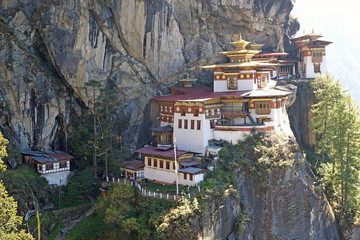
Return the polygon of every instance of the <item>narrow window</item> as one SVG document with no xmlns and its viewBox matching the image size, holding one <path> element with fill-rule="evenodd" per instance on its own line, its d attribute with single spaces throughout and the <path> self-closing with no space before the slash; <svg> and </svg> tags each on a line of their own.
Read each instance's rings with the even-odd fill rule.
<svg viewBox="0 0 360 240">
<path fill-rule="evenodd" d="M 184 120 L 184 129 L 188 129 L 188 120 Z"/>
<path fill-rule="evenodd" d="M 185 116 L 186 115 L 186 111 L 185 107 L 182 107 L 181 110 L 181 116 Z"/>
<path fill-rule="evenodd" d="M 154 161 L 154 167 L 157 168 L 157 159 L 154 159 L 153 163 Z"/>
<path fill-rule="evenodd" d="M 178 119 L 178 128 L 181 129 L 182 127 L 182 119 Z"/>
<path fill-rule="evenodd" d="M 163 160 L 159 160 L 160 166 L 160 168 L 163 168 Z"/>
<path fill-rule="evenodd" d="M 190 181 L 193 181 L 193 175 L 190 174 L 189 177 Z"/>
<path fill-rule="evenodd" d="M 168 161 L 166 161 L 166 169 L 168 169 L 169 171 L 170 167 L 170 162 Z"/>
<path fill-rule="evenodd" d="M 148 166 L 151 166 L 151 158 L 148 158 Z"/>
<path fill-rule="evenodd" d="M 194 116 L 199 116 L 199 109 L 197 107 L 194 111 Z"/>
<path fill-rule="evenodd" d="M 210 120 L 210 128 L 213 129 L 215 128 L 215 121 L 214 120 Z"/>
<path fill-rule="evenodd" d="M 194 129 L 195 128 L 194 124 L 195 126 L 195 120 L 191 120 L 191 129 Z"/>
<path fill-rule="evenodd" d="M 171 168 L 175 170 L 175 162 L 173 162 L 172 166 L 173 164 L 173 168 Z"/>
<path fill-rule="evenodd" d="M 187 175 L 188 174 L 184 173 L 184 180 L 187 180 Z"/>
<path fill-rule="evenodd" d="M 201 120 L 197 120 L 197 130 L 201 130 Z"/>
</svg>

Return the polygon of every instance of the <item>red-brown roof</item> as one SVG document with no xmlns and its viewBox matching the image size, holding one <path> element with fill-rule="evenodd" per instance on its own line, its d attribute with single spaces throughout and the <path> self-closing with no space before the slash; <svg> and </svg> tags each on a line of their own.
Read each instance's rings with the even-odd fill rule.
<svg viewBox="0 0 360 240">
<path fill-rule="evenodd" d="M 143 161 L 135 160 L 131 160 L 133 161 L 127 161 L 122 164 L 121 165 L 122 168 L 125 168 L 133 170 L 137 170 L 143 168 L 144 168 L 145 165 Z"/>
<path fill-rule="evenodd" d="M 64 152 L 59 152 L 55 153 L 50 153 L 46 154 L 53 158 L 58 160 L 59 161 L 66 160 L 70 160 L 74 158 L 74 157 Z"/>
<path fill-rule="evenodd" d="M 145 146 L 145 147 L 138 149 L 134 152 L 140 153 L 146 155 L 154 155 L 162 157 L 167 157 L 174 158 L 174 149 L 165 150 L 159 150 L 158 148 L 151 146 Z M 176 156 L 179 157 L 189 152 L 178 150 L 176 152 Z"/>
<path fill-rule="evenodd" d="M 192 90 L 187 90 L 182 94 L 174 94 L 163 96 L 157 96 L 152 99 L 154 99 L 160 101 L 173 101 L 171 102 L 180 101 L 205 101 L 216 98 L 226 96 L 242 96 L 245 94 L 251 92 L 249 91 L 241 91 L 219 92 L 213 92 L 211 88 L 206 87 L 200 88 L 198 87 Z M 176 89 L 180 89 L 180 87 L 176 87 Z M 185 89 L 192 89 L 190 88 L 182 88 Z"/>
</svg>

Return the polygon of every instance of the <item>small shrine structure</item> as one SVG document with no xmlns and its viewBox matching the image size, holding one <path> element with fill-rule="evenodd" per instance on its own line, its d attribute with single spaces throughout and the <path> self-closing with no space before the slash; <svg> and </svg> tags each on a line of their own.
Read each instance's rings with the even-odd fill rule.
<svg viewBox="0 0 360 240">
<path fill-rule="evenodd" d="M 37 172 L 41 174 L 42 177 L 46 178 L 50 185 L 57 185 L 59 186 L 67 184 L 67 179 L 70 172 L 70 162 L 74 157 L 64 152 L 60 151 L 29 151 L 25 150 L 20 152 L 23 156 L 24 163 L 32 165 L 36 167 Z"/>
<path fill-rule="evenodd" d="M 326 57 L 326 53 L 325 48 L 333 42 L 318 39 L 323 36 L 320 34 L 315 34 L 313 30 L 312 33 L 291 39 L 292 43 L 298 48 L 298 56 L 299 60 L 298 67 L 299 74 L 301 78 L 316 78 L 316 74 L 326 74 L 327 72 Z"/>
</svg>

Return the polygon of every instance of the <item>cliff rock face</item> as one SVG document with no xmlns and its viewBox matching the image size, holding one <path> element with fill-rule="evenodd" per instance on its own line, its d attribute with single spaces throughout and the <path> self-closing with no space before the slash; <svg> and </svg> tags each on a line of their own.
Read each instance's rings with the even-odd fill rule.
<svg viewBox="0 0 360 240">
<path fill-rule="evenodd" d="M 317 186 L 316 180 L 311 170 L 302 155 L 298 154 L 295 158 L 294 163 L 284 169 L 274 170 L 266 177 L 267 181 L 264 186 L 260 187 L 253 180 L 249 173 L 240 169 L 238 173 L 238 182 L 240 199 L 225 194 L 222 202 L 216 205 L 214 201 L 212 210 L 207 212 L 200 221 L 201 230 L 200 239 L 229 239 L 233 240 L 237 239 L 241 240 L 264 239 L 275 239 L 324 240 L 322 239 L 332 240 L 341 239 L 337 226 L 334 214 L 324 194 Z"/>
<path fill-rule="evenodd" d="M 21 1 L 5 0 L 0 2 L 0 26 L 1 30 L 0 39 L 0 100 L 0 125 L 7 136 L 24 149 L 35 148 L 55 148 L 66 149 L 67 137 L 71 134 L 73 119 L 89 106 L 90 94 L 84 84 L 90 80 L 99 80 L 103 85 L 116 89 L 123 104 L 120 112 L 130 117 L 130 124 L 123 138 L 132 146 L 144 144 L 149 138 L 147 128 L 152 125 L 149 101 L 153 96 L 165 93 L 168 86 L 173 85 L 187 72 L 196 76 L 202 84 L 211 84 L 211 73 L 200 70 L 199 65 L 224 59 L 218 52 L 231 47 L 229 42 L 238 38 L 240 33 L 249 40 L 265 44 L 265 49 L 279 51 L 289 47 L 289 36 L 295 33 L 299 26 L 297 22 L 290 19 L 289 14 L 293 6 L 293 0 L 272 1 L 268 0 L 250 0 L 246 1 L 224 0 L 159 0 L 155 1 L 135 0 L 130 1 L 94 0 L 89 1 L 55 0 L 51 1 L 39 0 L 27 0 Z"/>
<path fill-rule="evenodd" d="M 302 146 L 308 148 L 312 148 L 315 142 L 315 138 L 314 134 L 312 134 L 310 125 L 311 121 L 312 114 L 311 109 L 311 105 L 314 103 L 315 97 L 310 86 L 309 87 L 309 82 L 301 82 L 297 84 L 296 99 L 293 103 L 288 109 L 288 114 L 291 128 L 296 138 L 298 143 Z"/>
</svg>

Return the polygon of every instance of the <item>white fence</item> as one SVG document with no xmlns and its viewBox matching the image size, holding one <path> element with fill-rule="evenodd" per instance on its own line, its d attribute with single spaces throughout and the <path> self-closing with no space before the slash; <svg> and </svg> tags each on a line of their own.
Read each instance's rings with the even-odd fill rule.
<svg viewBox="0 0 360 240">
<path fill-rule="evenodd" d="M 166 193 L 157 192 L 153 192 L 149 190 L 148 190 L 144 187 L 141 186 L 141 184 L 135 181 L 130 181 L 125 178 L 122 179 L 118 178 L 117 179 L 113 178 L 111 180 L 107 179 L 107 182 L 114 183 L 125 184 L 129 183 L 139 189 L 143 196 L 149 197 L 153 197 L 157 198 L 170 200 L 185 199 L 189 199 L 193 196 L 200 192 L 200 186 L 198 186 L 196 190 L 192 191 L 191 193 L 179 195 Z"/>
</svg>

